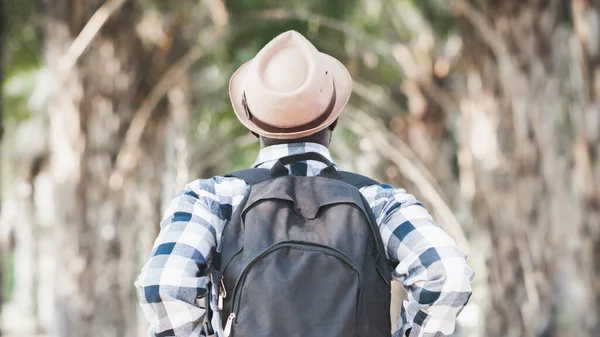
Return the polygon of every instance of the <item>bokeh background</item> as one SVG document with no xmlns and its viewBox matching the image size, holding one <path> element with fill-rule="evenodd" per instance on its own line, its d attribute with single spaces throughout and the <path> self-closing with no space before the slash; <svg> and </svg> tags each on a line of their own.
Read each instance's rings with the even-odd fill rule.
<svg viewBox="0 0 600 337">
<path fill-rule="evenodd" d="M 2 335 L 75 337 L 145 336 L 147 327 L 137 304 L 133 284 L 157 234 L 162 209 L 186 182 L 250 166 L 258 151 L 258 142 L 236 121 L 227 97 L 229 76 L 275 35 L 292 28 L 304 34 L 321 50 L 340 59 L 352 73 L 355 91 L 333 139 L 332 152 L 340 166 L 404 188 L 424 201 L 431 213 L 470 255 L 469 262 L 476 271 L 474 295 L 460 317 L 457 336 L 600 336 L 600 0 L 159 0 L 0 0 L 0 52 L 2 137 L 0 231 L 2 298 Z M 396 284 L 396 298 L 404 296 Z"/>
</svg>

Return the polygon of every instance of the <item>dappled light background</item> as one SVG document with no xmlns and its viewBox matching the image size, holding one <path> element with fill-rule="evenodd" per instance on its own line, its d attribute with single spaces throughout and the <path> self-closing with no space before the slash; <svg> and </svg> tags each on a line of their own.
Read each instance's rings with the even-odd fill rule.
<svg viewBox="0 0 600 337">
<path fill-rule="evenodd" d="M 227 97 L 229 76 L 277 34 L 292 28 L 302 33 L 320 49 L 344 62 L 354 78 L 354 93 L 334 135 L 332 151 L 339 166 L 403 188 L 423 201 L 434 217 L 469 255 L 469 263 L 476 271 L 473 296 L 459 318 L 456 336 L 599 336 L 600 325 L 600 2 L 593 0 L 329 0 L 52 0 L 0 0 L 1 148 L 0 176 L 1 334 L 17 337 L 42 336 L 145 336 L 148 329 L 137 302 L 133 284 L 151 248 L 166 204 L 189 181 L 248 167 L 256 157 L 259 143 L 237 122 Z M 400 284 L 395 284 L 392 316 L 397 319 L 400 301 L 406 296 Z"/>
</svg>

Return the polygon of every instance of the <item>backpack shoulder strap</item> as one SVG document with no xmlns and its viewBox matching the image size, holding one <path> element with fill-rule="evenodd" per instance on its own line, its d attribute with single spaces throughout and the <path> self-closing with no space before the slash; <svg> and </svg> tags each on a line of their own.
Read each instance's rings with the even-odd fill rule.
<svg viewBox="0 0 600 337">
<path fill-rule="evenodd" d="M 378 185 L 379 183 L 371 178 L 350 172 L 342 171 L 337 171 L 338 175 L 342 178 L 341 180 L 349 184 L 354 186 L 359 189 L 368 186 L 374 185 Z"/>
<path fill-rule="evenodd" d="M 214 329 L 211 318 L 215 314 L 210 304 L 211 296 L 219 296 L 216 294 L 212 294 L 211 290 L 213 282 L 218 282 L 215 280 L 220 280 L 222 276 L 220 268 L 221 268 L 221 256 L 222 252 L 217 252 L 213 258 L 209 271 L 211 277 L 208 295 L 206 298 L 207 304 L 206 302 L 207 319 L 205 319 L 206 329 L 209 335 L 214 334 Z M 252 168 L 254 169 L 248 169 L 236 171 L 224 175 L 224 177 L 229 177 L 243 180 L 250 186 L 272 179 L 269 169 Z M 229 224 L 226 224 L 225 227 L 226 229 Z M 220 290 L 219 286 L 216 287 Z M 241 202 L 245 204 L 245 201 Z"/>
<path fill-rule="evenodd" d="M 272 179 L 270 172 L 270 170 L 266 169 L 256 168 L 248 169 L 236 171 L 225 175 L 225 177 L 232 177 L 240 179 L 245 181 L 249 185 L 255 185 L 262 182 Z"/>
<path fill-rule="evenodd" d="M 269 169 L 254 168 L 252 169 L 248 169 L 236 171 L 225 175 L 225 177 L 234 177 L 243 180 L 250 185 L 255 185 L 273 178 Z M 340 176 L 342 181 L 354 186 L 359 189 L 368 186 L 380 184 L 377 181 L 365 176 L 345 171 L 337 171 L 338 175 Z"/>
</svg>

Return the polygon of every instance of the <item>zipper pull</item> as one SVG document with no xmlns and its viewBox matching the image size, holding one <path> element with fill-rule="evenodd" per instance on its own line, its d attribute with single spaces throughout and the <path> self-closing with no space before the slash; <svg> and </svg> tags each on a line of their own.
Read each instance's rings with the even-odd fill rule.
<svg viewBox="0 0 600 337">
<path fill-rule="evenodd" d="M 230 336 L 233 323 L 234 319 L 235 319 L 236 315 L 235 313 L 231 313 L 228 318 L 224 329 L 223 332 L 225 337 L 229 337 Z"/>
<path fill-rule="evenodd" d="M 219 294 L 218 301 L 218 309 L 219 311 L 223 310 L 223 297 L 220 295 Z"/>
<path fill-rule="evenodd" d="M 224 284 L 223 280 L 221 277 L 219 289 L 218 304 L 218 308 L 220 312 L 223 308 L 223 304 L 224 300 L 227 296 L 227 293 Z"/>
</svg>

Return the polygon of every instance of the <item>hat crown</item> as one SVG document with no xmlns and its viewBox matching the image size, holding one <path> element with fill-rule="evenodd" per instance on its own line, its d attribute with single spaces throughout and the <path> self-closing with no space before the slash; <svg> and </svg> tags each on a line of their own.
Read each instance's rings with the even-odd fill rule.
<svg viewBox="0 0 600 337">
<path fill-rule="evenodd" d="M 251 62 L 245 81 L 245 93 L 248 107 L 251 112 L 252 116 L 267 124 L 277 127 L 286 128 L 309 123 L 323 114 L 331 103 L 334 92 L 333 78 L 322 55 L 304 36 L 294 31 L 288 31 L 275 38 L 264 47 Z"/>
<path fill-rule="evenodd" d="M 302 86 L 306 81 L 309 67 L 308 63 L 305 58 L 297 50 L 297 46 L 291 46 L 271 56 L 270 60 L 266 62 L 260 75 L 266 87 L 272 91 L 281 92 L 291 92 L 296 90 Z M 281 76 L 281 71 L 287 71 L 289 76 Z"/>
</svg>

